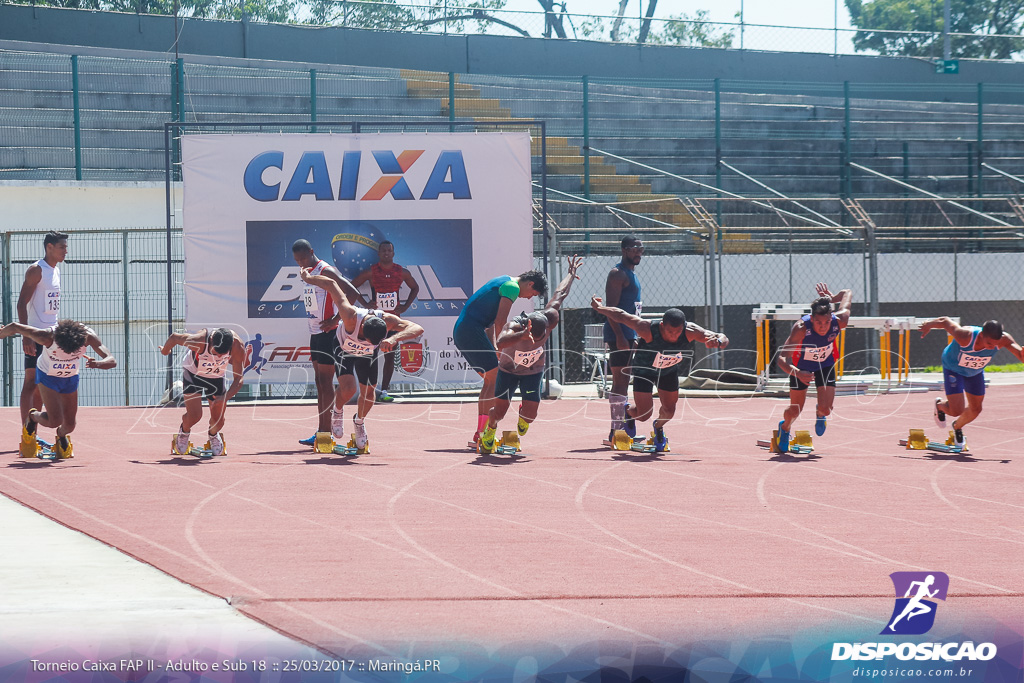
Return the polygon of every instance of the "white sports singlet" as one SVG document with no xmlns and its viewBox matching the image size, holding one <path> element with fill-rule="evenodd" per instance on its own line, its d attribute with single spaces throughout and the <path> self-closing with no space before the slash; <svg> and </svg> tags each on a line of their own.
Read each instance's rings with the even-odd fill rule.
<svg viewBox="0 0 1024 683">
<path fill-rule="evenodd" d="M 308 327 L 310 334 L 319 334 L 328 330 L 321 329 L 320 323 L 335 315 L 336 309 L 331 295 L 325 289 L 304 282 L 303 301 L 307 316 Z M 320 275 L 328 265 L 322 258 L 310 272 L 311 275 Z"/>
<path fill-rule="evenodd" d="M 80 360 L 87 352 L 87 344 L 83 346 L 73 353 L 69 354 L 63 351 L 54 341 L 50 346 L 43 347 L 38 359 L 36 367 L 37 371 L 41 372 L 51 377 L 67 378 L 80 374 Z M 48 331 L 53 332 L 56 327 L 51 327 Z M 87 328 L 88 334 L 93 334 L 92 330 Z"/>
<path fill-rule="evenodd" d="M 210 334 L 208 330 L 206 337 L 204 351 L 197 354 L 193 349 L 188 349 L 183 364 L 183 369 L 188 371 L 194 376 L 209 378 L 221 378 L 225 376 L 227 367 L 230 360 L 230 353 L 219 355 L 210 351 Z"/>
<path fill-rule="evenodd" d="M 368 315 L 382 317 L 383 311 L 376 309 L 367 309 L 355 306 L 357 313 L 355 330 L 350 333 L 346 331 L 344 322 L 338 324 L 336 333 L 342 354 L 357 356 L 372 356 L 377 346 L 359 338 L 364 318 Z"/>
<path fill-rule="evenodd" d="M 56 325 L 59 316 L 61 290 L 59 266 L 50 266 L 43 258 L 33 264 L 41 267 L 41 277 L 28 304 L 28 314 L 27 325 L 43 329 Z"/>
</svg>

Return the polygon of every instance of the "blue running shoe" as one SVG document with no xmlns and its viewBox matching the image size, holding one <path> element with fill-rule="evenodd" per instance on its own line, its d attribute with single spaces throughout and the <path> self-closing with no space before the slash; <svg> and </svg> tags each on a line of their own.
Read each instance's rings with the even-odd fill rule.
<svg viewBox="0 0 1024 683">
<path fill-rule="evenodd" d="M 316 435 L 314 435 L 306 439 L 298 440 L 301 445 L 313 447 L 315 445 Z"/>
<path fill-rule="evenodd" d="M 826 432 L 827 421 L 825 416 L 817 416 L 815 423 L 815 432 L 817 436 L 821 436 Z"/>
<path fill-rule="evenodd" d="M 668 448 L 668 440 L 663 431 L 659 432 L 655 431 L 653 442 L 655 452 L 665 452 Z"/>
<path fill-rule="evenodd" d="M 778 448 L 781 453 L 785 453 L 789 451 L 790 433 L 783 428 L 784 421 L 780 421 L 778 428 Z"/>
<path fill-rule="evenodd" d="M 628 410 L 630 406 L 629 406 L 628 402 L 625 407 L 624 430 L 630 438 L 634 438 L 636 435 L 636 423 L 634 417 L 629 416 Z"/>
<path fill-rule="evenodd" d="M 48 448 L 53 449 L 53 443 L 47 441 L 47 440 L 37 437 L 37 443 L 44 448 Z"/>
</svg>

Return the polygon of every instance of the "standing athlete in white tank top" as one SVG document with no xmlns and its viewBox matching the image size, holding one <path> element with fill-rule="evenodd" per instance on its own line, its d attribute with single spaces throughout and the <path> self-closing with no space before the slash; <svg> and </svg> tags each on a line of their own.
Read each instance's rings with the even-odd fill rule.
<svg viewBox="0 0 1024 683">
<path fill-rule="evenodd" d="M 185 404 L 185 411 L 179 431 L 172 441 L 172 453 L 180 455 L 190 454 L 191 449 L 189 438 L 191 428 L 202 419 L 202 399 L 207 398 L 210 410 L 209 438 L 204 450 L 211 450 L 215 456 L 225 455 L 223 435 L 221 431 L 224 426 L 227 400 L 236 395 L 242 384 L 244 356 L 244 345 L 238 335 L 225 327 L 213 330 L 203 329 L 194 334 L 178 333 L 170 335 L 161 349 L 161 353 L 168 356 L 176 345 L 185 347 L 186 353 L 183 363 L 183 392 Z M 233 374 L 232 386 L 225 392 L 224 381 L 229 363 Z"/>
<path fill-rule="evenodd" d="M 61 281 L 60 264 L 66 259 L 68 235 L 51 231 L 44 236 L 45 257 L 31 264 L 27 269 L 17 303 L 18 322 L 40 329 L 46 329 L 56 325 L 59 316 L 61 292 Z M 23 341 L 25 375 L 20 398 L 21 417 L 24 424 L 31 408 L 40 409 L 43 405 L 41 396 L 36 387 L 35 370 L 41 347 L 26 336 Z M 43 445 L 52 445 L 44 441 Z"/>
</svg>

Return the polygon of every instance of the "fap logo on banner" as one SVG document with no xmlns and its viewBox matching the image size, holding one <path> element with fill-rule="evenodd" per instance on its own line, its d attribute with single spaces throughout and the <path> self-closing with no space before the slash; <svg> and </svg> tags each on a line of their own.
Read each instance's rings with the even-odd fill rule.
<svg viewBox="0 0 1024 683">
<path fill-rule="evenodd" d="M 423 325 L 424 337 L 402 346 L 395 381 L 434 384 L 474 383 L 478 380 L 450 340 L 455 320 L 476 288 L 498 274 L 516 275 L 532 268 L 532 233 L 530 139 L 525 133 L 189 135 L 182 140 L 186 323 L 215 320 L 238 331 L 246 342 L 245 382 L 302 383 L 313 382 L 302 284 L 291 248 L 296 239 L 309 240 L 316 255 L 352 281 L 376 263 L 379 245 L 385 240 L 394 244 L 394 262 L 406 268 L 419 286 L 419 294 L 402 315 Z M 397 296 L 404 303 L 410 292 L 404 283 Z"/>
</svg>

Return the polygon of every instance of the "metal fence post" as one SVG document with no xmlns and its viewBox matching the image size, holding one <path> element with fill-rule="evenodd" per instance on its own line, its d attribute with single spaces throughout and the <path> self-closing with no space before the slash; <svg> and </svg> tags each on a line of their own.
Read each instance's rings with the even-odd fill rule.
<svg viewBox="0 0 1024 683">
<path fill-rule="evenodd" d="M 122 266 L 123 308 L 124 349 L 123 356 L 125 403 L 126 407 L 130 405 L 130 311 L 128 290 L 129 286 L 128 267 L 128 230 L 122 230 Z"/>
<path fill-rule="evenodd" d="M 850 88 L 849 81 L 844 81 L 843 85 L 844 97 L 844 149 L 843 172 L 843 193 L 846 198 L 852 196 L 851 170 L 850 164 L 851 160 L 851 122 L 850 99 Z"/>
<path fill-rule="evenodd" d="M 11 309 L 12 294 L 11 289 L 11 232 L 1 233 L 2 239 L 2 250 L 3 280 L 0 284 L 0 291 L 3 297 L 2 313 L 5 320 L 13 320 L 13 315 Z M 4 350 L 4 385 L 3 389 L 4 405 L 13 405 L 13 338 L 7 338 L 3 340 Z"/>
<path fill-rule="evenodd" d="M 178 115 L 179 110 L 180 88 L 177 63 L 171 63 L 171 70 L 172 77 L 171 82 L 171 111 L 170 113 L 172 122 L 180 122 Z M 172 179 L 174 179 L 174 174 L 180 158 L 179 141 L 180 128 L 172 128 L 170 169 L 172 174 Z"/>
<path fill-rule="evenodd" d="M 977 196 L 982 197 L 984 193 L 983 188 L 984 169 L 983 124 L 983 83 L 979 82 L 977 85 Z"/>
<path fill-rule="evenodd" d="M 716 179 L 715 184 L 716 188 L 721 188 L 722 182 L 721 124 L 721 102 L 720 79 L 715 77 L 714 82 L 715 110 L 715 177 Z M 722 214 L 721 201 L 716 202 L 716 220 L 719 226 L 722 224 Z M 722 196 L 721 193 L 717 193 L 717 198 L 721 200 Z"/>
<path fill-rule="evenodd" d="M 309 69 L 310 89 L 310 120 L 315 123 L 317 119 L 317 73 L 316 69 Z M 317 125 L 311 125 L 311 133 L 317 133 Z"/>
<path fill-rule="evenodd" d="M 591 188 L 590 177 L 590 146 L 589 123 L 589 77 L 585 75 L 582 78 L 582 105 L 583 147 L 582 151 L 583 157 L 583 189 L 585 199 L 589 200 Z M 583 207 L 585 232 L 584 239 L 586 243 L 585 248 L 585 254 L 590 255 L 590 238 L 589 225 L 590 211 L 589 207 Z"/>
<path fill-rule="evenodd" d="M 455 131 L 455 125 L 454 125 L 456 116 L 455 113 L 455 72 L 448 72 L 448 98 L 449 120 L 450 124 L 449 128 L 451 133 Z"/>
<path fill-rule="evenodd" d="M 71 55 L 72 81 L 73 109 L 74 143 L 76 181 L 82 181 L 82 159 L 81 136 L 80 98 L 79 85 L 78 55 Z"/>
</svg>

